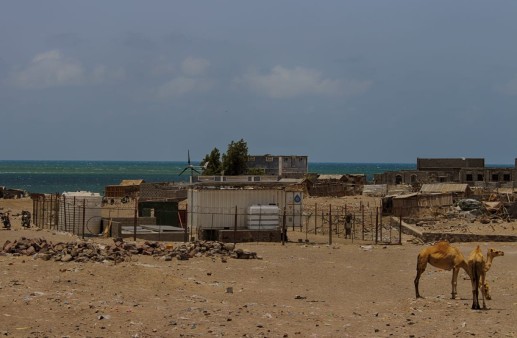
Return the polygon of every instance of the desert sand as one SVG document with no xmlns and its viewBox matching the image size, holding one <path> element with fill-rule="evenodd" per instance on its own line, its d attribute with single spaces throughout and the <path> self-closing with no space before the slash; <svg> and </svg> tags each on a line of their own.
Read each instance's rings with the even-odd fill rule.
<svg viewBox="0 0 517 338">
<path fill-rule="evenodd" d="M 327 245 L 328 237 L 289 230 L 289 243 L 243 243 L 236 246 L 257 253 L 262 259 L 241 260 L 204 257 L 169 261 L 148 256 L 134 256 L 132 260 L 118 264 L 45 261 L 28 256 L 0 255 L 0 335 L 8 337 L 416 337 L 517 337 L 517 243 L 454 243 L 466 255 L 479 244 L 484 252 L 491 247 L 505 251 L 505 256 L 497 258 L 487 276 L 491 286 L 492 300 L 487 301 L 488 310 L 478 311 L 471 310 L 472 296 L 470 282 L 465 272 L 460 272 L 458 283 L 459 299 L 450 299 L 452 273 L 428 266 L 420 281 L 420 292 L 425 299 L 416 299 L 413 282 L 416 272 L 416 256 L 423 246 L 404 234 L 401 245 L 378 245 L 334 237 L 332 245 Z M 43 238 L 52 242 L 81 240 L 76 236 L 44 230 L 20 228 L 20 218 L 12 215 L 13 230 L 0 230 L 0 244 L 22 238 Z M 0 200 L 0 207 L 16 215 L 22 210 L 31 210 L 31 201 L 24 200 Z M 112 243 L 113 239 L 96 238 L 88 240 L 100 243 Z M 351 202 L 343 199 L 326 200 L 336 205 Z"/>
</svg>

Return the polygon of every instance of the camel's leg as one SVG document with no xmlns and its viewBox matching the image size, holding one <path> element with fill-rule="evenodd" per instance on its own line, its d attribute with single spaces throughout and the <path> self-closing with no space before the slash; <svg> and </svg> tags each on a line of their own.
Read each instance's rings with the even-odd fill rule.
<svg viewBox="0 0 517 338">
<path fill-rule="evenodd" d="M 483 272 L 481 275 L 481 286 L 483 287 L 485 284 L 485 278 L 486 274 Z M 484 292 L 480 292 L 482 293 L 482 297 L 483 309 L 487 309 L 485 301 L 485 294 Z M 478 307 L 479 309 L 479 305 L 478 303 Z"/>
<path fill-rule="evenodd" d="M 417 274 L 415 279 L 414 282 L 415 288 L 416 298 L 422 298 L 419 292 L 419 280 L 421 275 L 423 271 L 417 270 Z"/>
<path fill-rule="evenodd" d="M 420 295 L 419 290 L 419 280 L 422 274 L 425 270 L 427 264 L 427 260 L 422 259 L 420 255 L 418 255 L 417 260 L 417 273 L 416 277 L 414 281 L 415 288 L 416 298 L 424 298 Z"/>
<path fill-rule="evenodd" d="M 479 308 L 479 303 L 478 298 L 479 294 L 478 289 L 478 281 L 475 279 L 474 278 L 471 282 L 472 288 L 472 296 L 473 300 L 471 309 L 478 310 Z"/>
<path fill-rule="evenodd" d="M 459 272 L 459 267 L 455 267 L 453 268 L 452 281 L 451 280 L 452 287 L 451 299 L 456 299 L 457 291 L 457 280 Z"/>
<path fill-rule="evenodd" d="M 479 310 L 480 309 L 478 299 L 478 290 L 477 288 L 472 290 L 473 298 L 472 309 L 477 310 Z"/>
</svg>

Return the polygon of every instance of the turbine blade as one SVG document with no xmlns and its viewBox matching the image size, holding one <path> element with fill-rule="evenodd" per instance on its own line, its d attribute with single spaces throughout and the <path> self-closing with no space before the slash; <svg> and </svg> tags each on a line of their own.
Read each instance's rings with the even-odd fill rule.
<svg viewBox="0 0 517 338">
<path fill-rule="evenodd" d="M 190 154 L 188 149 L 188 165 L 192 164 L 191 163 L 190 158 Z"/>
<path fill-rule="evenodd" d="M 186 168 L 182 170 L 178 175 L 179 176 L 183 174 L 188 168 Z"/>
</svg>

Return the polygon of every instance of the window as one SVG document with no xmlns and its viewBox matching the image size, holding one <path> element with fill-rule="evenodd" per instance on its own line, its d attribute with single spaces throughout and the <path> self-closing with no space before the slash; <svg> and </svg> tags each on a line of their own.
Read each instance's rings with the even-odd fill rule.
<svg viewBox="0 0 517 338">
<path fill-rule="evenodd" d="M 477 181 L 484 181 L 484 177 L 483 174 L 478 174 L 477 177 Z"/>
<path fill-rule="evenodd" d="M 503 180 L 508 182 L 509 181 L 511 180 L 510 174 L 504 174 L 503 176 Z"/>
<path fill-rule="evenodd" d="M 466 174 L 466 181 L 469 182 L 473 181 L 473 175 L 471 174 Z"/>
<path fill-rule="evenodd" d="M 271 156 L 267 156 L 265 160 L 267 161 L 265 162 L 273 162 L 273 157 Z"/>
<path fill-rule="evenodd" d="M 402 176 L 400 175 L 396 175 L 395 180 L 395 184 L 401 184 L 402 182 Z"/>
<path fill-rule="evenodd" d="M 499 175 L 497 174 L 492 174 L 492 181 L 496 182 L 499 181 Z"/>
</svg>

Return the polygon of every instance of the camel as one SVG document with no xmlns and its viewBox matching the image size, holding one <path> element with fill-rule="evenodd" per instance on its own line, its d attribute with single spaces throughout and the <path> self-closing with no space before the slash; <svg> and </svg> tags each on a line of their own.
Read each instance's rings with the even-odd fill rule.
<svg viewBox="0 0 517 338">
<path fill-rule="evenodd" d="M 416 298 L 423 298 L 419 292 L 419 281 L 420 277 L 425 270 L 428 263 L 437 268 L 447 270 L 453 270 L 452 281 L 451 280 L 452 288 L 452 299 L 455 299 L 457 294 L 457 280 L 460 267 L 471 277 L 471 274 L 467 262 L 461 252 L 457 248 L 452 246 L 446 241 L 441 241 L 430 247 L 423 248 L 420 252 L 417 258 L 417 274 L 414 281 L 416 296 Z"/>
<path fill-rule="evenodd" d="M 491 298 L 488 284 L 485 280 L 486 278 L 486 274 L 491 268 L 494 258 L 500 256 L 504 256 L 504 252 L 499 250 L 489 249 L 487 253 L 487 259 L 484 258 L 479 245 L 472 251 L 468 259 L 468 266 L 471 273 L 471 279 L 473 298 L 472 309 L 481 310 L 479 303 L 479 293 L 478 289 L 481 289 L 482 297 L 483 309 L 487 309 L 485 299 L 490 300 Z"/>
</svg>

